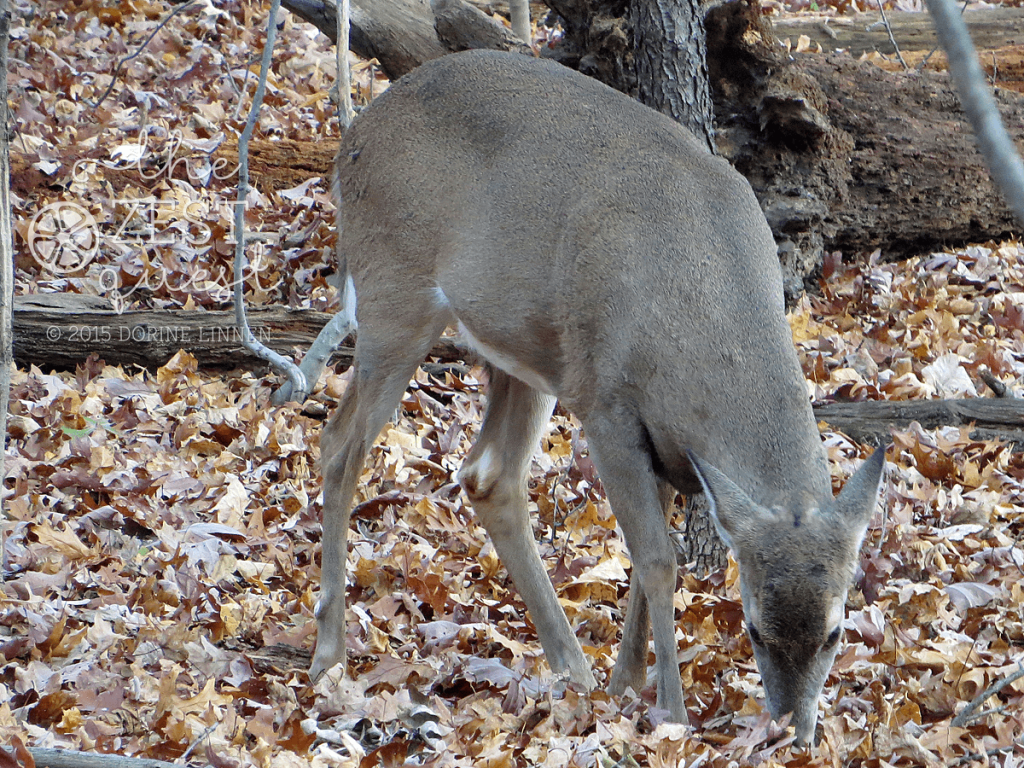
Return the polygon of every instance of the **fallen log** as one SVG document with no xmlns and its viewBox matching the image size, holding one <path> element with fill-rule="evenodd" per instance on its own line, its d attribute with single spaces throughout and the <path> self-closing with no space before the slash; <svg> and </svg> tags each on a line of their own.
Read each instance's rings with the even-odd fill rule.
<svg viewBox="0 0 1024 768">
<path fill-rule="evenodd" d="M 182 349 L 195 356 L 200 366 L 209 369 L 228 369 L 241 368 L 262 372 L 267 369 L 266 364 L 241 345 L 233 311 L 145 310 L 116 312 L 101 298 L 71 294 L 40 294 L 15 297 L 13 319 L 15 362 L 22 367 L 34 365 L 48 369 L 73 370 L 93 352 L 110 365 L 135 366 L 154 369 L 163 365 Z M 280 354 L 301 356 L 331 317 L 330 313 L 279 307 L 253 308 L 247 310 L 251 330 L 259 340 Z M 431 351 L 431 356 L 446 362 L 465 360 L 467 351 L 449 339 L 441 339 Z M 351 364 L 354 349 L 351 344 L 342 344 L 331 359 L 345 369 Z"/>
<path fill-rule="evenodd" d="M 240 345 L 232 311 L 152 310 L 113 312 L 102 298 L 68 294 L 45 294 L 15 297 L 13 317 L 16 361 L 21 368 L 33 365 L 46 369 L 73 370 L 93 352 L 109 365 L 138 366 L 153 369 L 165 364 L 182 348 L 196 357 L 200 366 L 207 369 L 243 368 L 264 372 L 266 364 Z M 1024 398 L 976 398 L 972 399 L 915 401 L 880 401 L 816 404 L 815 416 L 860 442 L 880 443 L 888 440 L 891 428 L 903 429 L 916 421 L 926 428 L 974 425 L 977 439 L 1002 438 L 1024 447 Z M 301 355 L 330 317 L 330 313 L 274 307 L 249 309 L 249 319 L 254 335 L 278 353 Z M 441 339 L 429 354 L 445 364 L 472 359 L 472 353 L 453 339 Z M 340 368 L 351 366 L 353 351 L 351 344 L 342 344 L 331 361 Z"/>
<path fill-rule="evenodd" d="M 32 756 L 36 768 L 178 768 L 178 764 L 155 759 L 131 757 L 105 753 L 94 753 L 60 749 L 38 748 L 28 748 L 27 752 Z"/>
<path fill-rule="evenodd" d="M 840 402 L 814 405 L 815 417 L 859 442 L 882 444 L 888 440 L 890 429 L 905 429 L 915 422 L 928 430 L 944 426 L 975 426 L 971 434 L 974 439 L 1004 439 L 1024 448 L 1024 399 L 1005 397 L 938 400 Z"/>
<path fill-rule="evenodd" d="M 845 50 L 855 57 L 875 51 L 885 54 L 896 53 L 879 12 L 869 12 L 841 16 L 805 15 L 773 19 L 772 24 L 776 35 L 781 41 L 788 38 L 794 48 L 802 35 L 825 51 Z M 1024 45 L 1024 8 L 990 8 L 982 10 L 969 10 L 964 13 L 964 19 L 976 49 L 991 50 L 1014 44 Z M 886 17 L 897 45 L 902 53 L 914 51 L 931 51 L 938 46 L 932 20 L 927 12 L 887 12 Z"/>
<path fill-rule="evenodd" d="M 486 48 L 530 53 L 530 49 L 520 41 L 502 24 L 464 0 L 436 0 L 432 3 L 425 0 L 352 0 L 350 7 L 350 49 L 363 59 L 377 59 L 386 75 L 393 80 L 407 73 L 425 61 L 460 50 Z M 336 43 L 336 4 L 320 0 L 283 0 L 282 6 L 314 26 Z"/>
</svg>

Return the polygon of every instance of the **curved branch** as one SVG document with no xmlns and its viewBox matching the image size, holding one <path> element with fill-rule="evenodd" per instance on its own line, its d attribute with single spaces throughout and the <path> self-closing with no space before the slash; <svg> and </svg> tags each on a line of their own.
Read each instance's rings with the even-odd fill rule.
<svg viewBox="0 0 1024 768">
<path fill-rule="evenodd" d="M 238 191 L 235 212 L 235 229 L 236 243 L 234 265 L 234 298 L 236 322 L 244 347 L 261 359 L 267 361 L 275 370 L 286 375 L 292 388 L 297 391 L 306 391 L 307 386 L 306 379 L 300 368 L 291 361 L 262 344 L 253 334 L 246 318 L 243 290 L 246 263 L 245 252 L 245 209 L 249 188 L 248 145 L 261 107 L 271 62 L 276 31 L 276 18 L 280 5 L 280 0 L 272 0 L 268 18 L 267 34 L 262 57 L 260 75 L 247 121 L 238 143 L 239 165 Z"/>
<path fill-rule="evenodd" d="M 935 24 L 937 36 L 948 57 L 949 69 L 959 94 L 962 105 L 973 127 L 981 152 L 985 159 L 993 179 L 1019 221 L 1024 225 L 1024 164 L 1004 127 L 963 18 L 952 0 L 925 0 Z"/>
</svg>

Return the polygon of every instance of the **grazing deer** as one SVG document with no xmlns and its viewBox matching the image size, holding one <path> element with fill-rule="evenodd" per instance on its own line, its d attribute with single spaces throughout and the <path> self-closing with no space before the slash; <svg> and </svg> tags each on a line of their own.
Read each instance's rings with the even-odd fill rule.
<svg viewBox="0 0 1024 768">
<path fill-rule="evenodd" d="M 454 323 L 491 366 L 488 409 L 477 441 L 464 463 L 459 479 L 532 616 L 551 669 L 590 689 L 596 682 L 538 555 L 527 507 L 526 480 L 531 458 L 558 398 L 581 419 L 600 476 L 633 558 L 629 603 L 611 691 L 640 690 L 645 683 L 649 625 L 653 626 L 659 708 L 686 722 L 672 607 L 678 569 L 662 500 L 668 488 L 707 494 L 718 531 L 737 558 L 747 626 L 773 718 L 792 712 L 798 741 L 813 742 L 818 698 L 838 648 L 848 587 L 880 485 L 884 456 L 876 451 L 833 500 L 829 470 L 784 312 L 782 279 L 772 235 L 748 183 L 722 159 L 711 155 L 683 127 L 605 86 L 553 63 L 511 54 L 475 51 L 431 61 L 390 87 L 345 131 L 336 166 L 342 201 L 339 256 L 349 311 L 359 324 L 353 375 L 338 410 L 323 433 L 323 571 L 313 676 L 345 660 L 345 568 L 350 507 L 365 455 L 400 401 L 409 380 L 445 327 Z"/>
</svg>

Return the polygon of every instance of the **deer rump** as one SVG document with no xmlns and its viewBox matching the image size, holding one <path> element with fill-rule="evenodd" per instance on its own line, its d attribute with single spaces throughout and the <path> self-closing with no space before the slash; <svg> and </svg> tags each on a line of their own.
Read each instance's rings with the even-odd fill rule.
<svg viewBox="0 0 1024 768">
<path fill-rule="evenodd" d="M 473 51 L 429 62 L 396 83 L 358 117 L 343 138 L 336 165 L 340 204 L 339 270 L 358 329 L 353 377 L 321 440 L 324 499 L 323 570 L 313 675 L 345 660 L 345 556 L 351 502 L 366 453 L 397 406 L 417 366 L 446 326 L 455 324 L 491 364 L 488 409 L 476 443 L 464 463 L 459 479 L 532 616 L 551 669 L 589 688 L 596 682 L 538 555 L 527 511 L 526 475 L 556 398 L 577 415 L 634 562 L 619 658 L 608 687 L 615 693 L 645 685 L 648 635 L 653 628 L 659 707 L 685 722 L 672 606 L 677 570 L 666 518 L 667 487 L 707 493 L 717 528 L 739 563 L 745 617 L 773 717 L 792 712 L 798 741 L 813 741 L 817 702 L 838 646 L 846 594 L 880 483 L 884 457 L 878 451 L 833 500 L 829 470 L 784 312 L 781 272 L 772 236 L 747 181 L 676 123 L 605 86 L 551 62 L 500 52 Z"/>
</svg>

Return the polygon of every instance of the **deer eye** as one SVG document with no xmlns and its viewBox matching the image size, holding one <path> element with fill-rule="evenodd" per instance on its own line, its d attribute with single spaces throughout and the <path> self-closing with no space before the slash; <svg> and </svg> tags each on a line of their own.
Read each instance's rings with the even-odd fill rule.
<svg viewBox="0 0 1024 768">
<path fill-rule="evenodd" d="M 747 630 L 753 644 L 759 647 L 763 647 L 763 642 L 761 637 L 758 631 L 753 625 L 748 623 L 747 626 Z"/>
<path fill-rule="evenodd" d="M 841 634 L 841 627 L 838 627 L 830 633 L 822 648 L 827 650 L 833 648 L 839 641 Z"/>
</svg>

